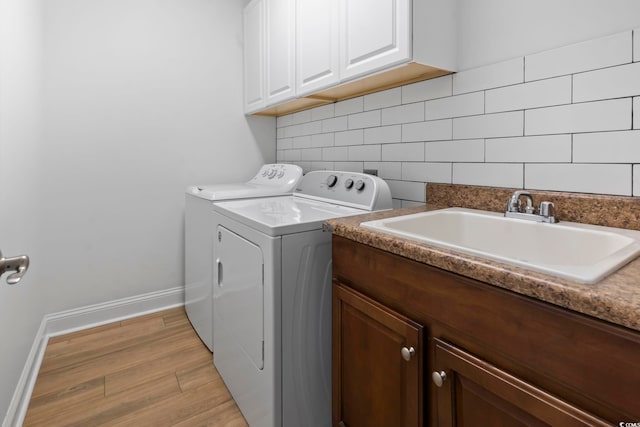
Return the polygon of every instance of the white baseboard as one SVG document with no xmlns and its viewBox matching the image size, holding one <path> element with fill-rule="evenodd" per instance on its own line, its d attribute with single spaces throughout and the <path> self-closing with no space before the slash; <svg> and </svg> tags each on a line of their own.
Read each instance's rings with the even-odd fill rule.
<svg viewBox="0 0 640 427">
<path fill-rule="evenodd" d="M 38 330 L 21 375 L 3 423 L 2 427 L 18 427 L 22 425 L 39 370 L 49 337 L 65 334 L 118 321 L 184 305 L 184 287 L 180 286 L 175 288 L 93 305 L 51 314 L 45 315 Z"/>
</svg>

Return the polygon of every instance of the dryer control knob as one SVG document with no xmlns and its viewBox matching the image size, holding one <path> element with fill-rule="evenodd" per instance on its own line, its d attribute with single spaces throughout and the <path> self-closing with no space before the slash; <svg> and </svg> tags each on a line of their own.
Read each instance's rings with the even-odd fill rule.
<svg viewBox="0 0 640 427">
<path fill-rule="evenodd" d="M 355 185 L 356 190 L 358 191 L 362 191 L 365 187 L 365 182 L 362 180 L 358 180 Z"/>
<path fill-rule="evenodd" d="M 338 180 L 337 176 L 333 175 L 330 175 L 327 179 L 326 183 L 329 188 L 334 187 L 336 184 Z"/>
<path fill-rule="evenodd" d="M 353 187 L 354 183 L 353 179 L 349 178 L 345 181 L 345 188 L 347 189 L 351 189 Z"/>
</svg>

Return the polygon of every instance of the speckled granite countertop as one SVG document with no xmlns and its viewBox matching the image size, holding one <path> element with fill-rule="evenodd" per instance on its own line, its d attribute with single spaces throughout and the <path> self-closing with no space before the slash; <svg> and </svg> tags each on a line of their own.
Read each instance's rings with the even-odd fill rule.
<svg viewBox="0 0 640 427">
<path fill-rule="evenodd" d="M 399 209 L 330 220 L 326 224 L 326 228 L 337 235 L 417 261 L 585 314 L 639 331 L 640 327 L 640 257 L 595 284 L 589 285 L 536 272 L 526 269 L 374 231 L 358 226 L 361 222 L 449 207 L 453 206 L 502 212 L 513 189 L 437 184 L 429 183 L 427 187 L 427 205 L 418 207 Z M 550 200 L 555 202 L 558 220 L 594 224 L 640 230 L 640 198 L 531 191 L 535 201 Z"/>
</svg>

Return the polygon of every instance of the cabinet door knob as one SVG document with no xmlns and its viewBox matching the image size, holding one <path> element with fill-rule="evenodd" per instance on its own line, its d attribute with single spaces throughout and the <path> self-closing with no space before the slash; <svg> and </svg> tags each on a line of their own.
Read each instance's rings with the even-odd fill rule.
<svg viewBox="0 0 640 427">
<path fill-rule="evenodd" d="M 434 383 L 437 387 L 442 387 L 443 384 L 447 377 L 446 373 L 443 371 L 439 371 L 441 372 L 434 371 L 432 374 L 432 379 Z"/>
<path fill-rule="evenodd" d="M 415 349 L 412 347 L 403 347 L 401 350 L 401 354 L 404 360 L 406 361 L 410 361 L 411 359 L 415 354 Z"/>
</svg>

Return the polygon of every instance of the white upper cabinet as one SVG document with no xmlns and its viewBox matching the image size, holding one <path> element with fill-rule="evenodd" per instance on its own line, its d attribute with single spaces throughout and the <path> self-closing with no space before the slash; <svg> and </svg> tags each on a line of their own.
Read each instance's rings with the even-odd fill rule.
<svg viewBox="0 0 640 427">
<path fill-rule="evenodd" d="M 265 98 L 264 63 L 265 40 L 264 35 L 265 9 L 266 0 L 254 0 L 245 7 L 243 19 L 244 27 L 243 33 L 244 41 L 244 98 L 245 112 L 250 113 L 258 111 L 266 106 Z"/>
<path fill-rule="evenodd" d="M 295 64 L 294 60 L 295 38 L 295 0 L 265 0 L 267 5 L 266 10 L 266 50 L 265 54 L 266 80 L 266 104 L 271 105 L 286 100 L 294 98 L 295 94 Z"/>
<path fill-rule="evenodd" d="M 387 67 L 409 61 L 411 57 L 411 0 L 341 0 L 341 21 L 340 34 L 342 50 L 340 57 L 340 76 L 343 81 L 371 73 Z"/>
<path fill-rule="evenodd" d="M 253 0 L 245 7 L 245 112 L 269 115 L 281 115 L 320 105 L 451 73 L 456 70 L 456 31 L 455 0 Z"/>
<path fill-rule="evenodd" d="M 251 113 L 258 112 L 268 106 L 295 98 L 295 68 L 294 57 L 295 35 L 295 5 L 294 0 L 253 0 L 244 8 L 244 85 L 245 113 Z"/>
<path fill-rule="evenodd" d="M 309 94 L 334 85 L 340 81 L 339 68 L 339 8 L 338 0 L 296 0 L 296 88 L 298 96 Z"/>
</svg>

